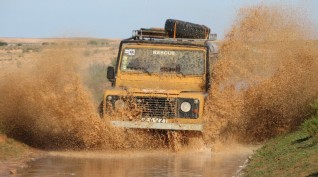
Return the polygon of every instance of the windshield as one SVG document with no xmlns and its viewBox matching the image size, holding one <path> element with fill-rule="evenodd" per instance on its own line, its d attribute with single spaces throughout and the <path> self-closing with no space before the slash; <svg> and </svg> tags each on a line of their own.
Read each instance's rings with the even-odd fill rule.
<svg viewBox="0 0 318 177">
<path fill-rule="evenodd" d="M 200 75 L 204 74 L 205 59 L 205 55 L 204 51 L 193 50 L 186 50 L 174 49 L 168 50 L 160 48 L 160 49 L 155 47 L 151 48 L 125 47 L 122 54 L 121 67 L 120 65 L 121 71 L 130 72 L 160 73 L 176 73 L 184 75 Z"/>
</svg>

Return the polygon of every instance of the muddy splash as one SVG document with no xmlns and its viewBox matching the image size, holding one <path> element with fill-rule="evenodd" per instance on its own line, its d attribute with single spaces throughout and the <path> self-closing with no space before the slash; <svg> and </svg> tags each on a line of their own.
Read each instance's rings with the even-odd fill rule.
<svg viewBox="0 0 318 177">
<path fill-rule="evenodd" d="M 12 68 L 1 71 L 2 75 L 0 85 L 0 119 L 5 132 L 10 136 L 20 140 L 32 146 L 48 149 L 67 148 L 75 149 L 92 148 L 105 149 L 146 148 L 158 148 L 165 145 L 164 138 L 156 135 L 149 131 L 127 130 L 112 128 L 106 120 L 101 119 L 97 113 L 97 109 L 90 93 L 85 87 L 81 78 L 81 58 L 76 50 L 70 48 L 64 49 L 59 47 L 42 52 L 41 56 L 34 58 L 33 63 L 17 68 Z"/>
<path fill-rule="evenodd" d="M 98 126 L 98 120 L 94 112 L 94 106 L 89 99 L 90 95 L 85 90 L 76 72 L 77 62 L 72 59 L 76 57 L 69 50 L 58 49 L 58 51 L 44 52 L 41 57 L 34 59 L 33 64 L 13 69 L 1 74 L 4 76 L 1 80 L 1 99 L 0 103 L 1 109 L 1 119 L 4 125 L 6 133 L 29 144 L 42 147 L 46 147 L 85 146 L 90 147 L 99 143 L 100 139 L 95 137 L 101 136 L 103 127 Z"/>
<path fill-rule="evenodd" d="M 317 48 L 311 38 L 312 33 L 307 19 L 298 12 L 284 8 L 261 6 L 242 9 L 237 20 L 223 42 L 220 47 L 219 59 L 213 68 L 212 88 L 209 94 L 205 110 L 205 121 L 204 142 L 200 141 L 200 136 L 192 137 L 191 143 L 188 137 L 193 135 L 184 132 L 176 133 L 148 130 L 126 130 L 111 127 L 106 120 L 100 119 L 90 93 L 82 82 L 80 66 L 83 64 L 75 49 L 67 48 L 57 48 L 53 50 L 43 51 L 41 56 L 35 58 L 32 64 L 13 69 L 1 71 L 0 86 L 0 117 L 1 123 L 8 135 L 34 146 L 44 148 L 58 148 L 85 149 L 89 148 L 102 149 L 153 149 L 164 148 L 179 149 L 186 144 L 193 147 L 206 146 L 218 140 L 224 141 L 231 140 L 242 142 L 259 142 L 295 128 L 306 118 L 309 103 L 318 96 L 318 73 Z M 167 141 L 175 138 L 180 143 L 172 144 Z"/>
<path fill-rule="evenodd" d="M 237 20 L 228 34 L 220 48 L 219 61 L 214 67 L 212 83 L 213 87 L 208 99 L 207 106 L 208 113 L 206 114 L 207 126 L 205 134 L 208 142 L 212 139 L 227 140 L 233 140 L 243 142 L 259 142 L 288 131 L 295 129 L 308 115 L 308 106 L 318 95 L 318 60 L 317 45 L 311 40 L 315 34 L 311 30 L 312 27 L 305 15 L 300 11 L 279 7 L 257 6 L 255 7 L 241 9 Z"/>
</svg>

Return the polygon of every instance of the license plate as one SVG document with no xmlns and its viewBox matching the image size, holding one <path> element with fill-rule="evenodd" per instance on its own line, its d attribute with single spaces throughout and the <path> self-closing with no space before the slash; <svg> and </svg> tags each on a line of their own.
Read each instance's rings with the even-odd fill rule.
<svg viewBox="0 0 318 177">
<path fill-rule="evenodd" d="M 163 123 L 167 123 L 167 119 L 163 118 L 142 118 L 141 121 L 146 122 Z"/>
</svg>

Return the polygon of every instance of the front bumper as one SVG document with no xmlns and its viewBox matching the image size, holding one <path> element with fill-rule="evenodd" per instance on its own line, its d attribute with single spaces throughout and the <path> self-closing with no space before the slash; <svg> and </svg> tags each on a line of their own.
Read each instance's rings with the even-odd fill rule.
<svg viewBox="0 0 318 177">
<path fill-rule="evenodd" d="M 143 122 L 125 121 L 111 121 L 111 124 L 118 127 L 132 128 L 147 129 L 156 129 L 175 130 L 184 130 L 199 131 L 203 131 L 203 125 L 201 124 L 187 124 L 169 123 L 161 123 L 147 122 Z"/>
</svg>

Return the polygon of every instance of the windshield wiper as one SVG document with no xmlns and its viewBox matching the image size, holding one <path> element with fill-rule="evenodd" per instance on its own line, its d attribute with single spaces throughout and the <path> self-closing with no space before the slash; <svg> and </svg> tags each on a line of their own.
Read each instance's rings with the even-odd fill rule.
<svg viewBox="0 0 318 177">
<path fill-rule="evenodd" d="M 177 65 L 176 66 L 176 71 L 177 73 L 183 75 L 181 76 L 185 77 L 185 75 L 181 70 L 181 68 L 179 64 Z"/>
</svg>

